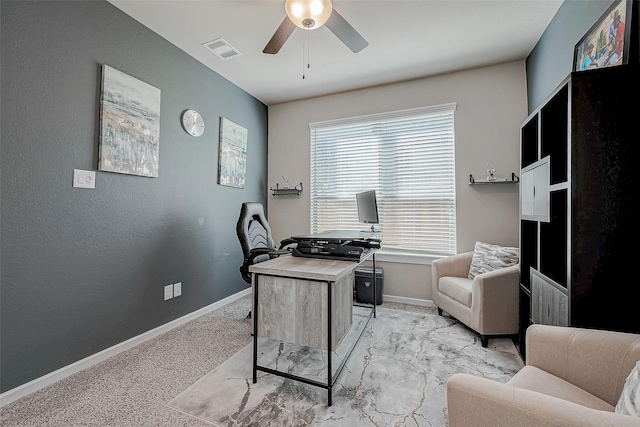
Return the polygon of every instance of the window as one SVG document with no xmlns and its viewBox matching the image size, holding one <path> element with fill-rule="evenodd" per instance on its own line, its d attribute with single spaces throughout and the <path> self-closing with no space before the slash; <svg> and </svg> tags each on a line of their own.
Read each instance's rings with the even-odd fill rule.
<svg viewBox="0 0 640 427">
<path fill-rule="evenodd" d="M 455 216 L 454 135 L 454 114 L 456 103 L 310 124 L 311 144 L 311 232 L 315 233 L 333 229 L 366 229 L 367 225 L 358 223 L 355 193 L 376 189 L 383 248 L 397 251 L 420 252 L 446 255 L 456 253 Z"/>
</svg>

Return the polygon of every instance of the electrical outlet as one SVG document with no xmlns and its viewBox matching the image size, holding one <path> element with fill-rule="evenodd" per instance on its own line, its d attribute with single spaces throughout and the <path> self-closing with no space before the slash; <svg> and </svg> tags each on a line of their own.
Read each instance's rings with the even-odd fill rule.
<svg viewBox="0 0 640 427">
<path fill-rule="evenodd" d="M 181 289 L 182 283 L 180 282 L 173 284 L 173 297 L 177 297 L 181 295 Z"/>
<path fill-rule="evenodd" d="M 164 299 L 165 301 L 169 299 L 173 298 L 173 285 L 166 285 L 164 288 Z"/>
</svg>

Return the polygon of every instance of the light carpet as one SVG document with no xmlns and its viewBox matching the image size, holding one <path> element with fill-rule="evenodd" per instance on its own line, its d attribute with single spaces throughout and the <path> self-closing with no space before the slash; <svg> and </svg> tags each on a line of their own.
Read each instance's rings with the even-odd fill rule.
<svg viewBox="0 0 640 427">
<path fill-rule="evenodd" d="M 446 381 L 453 373 L 464 372 L 506 383 L 523 365 L 512 341 L 508 338 L 490 339 L 488 348 L 482 348 L 478 335 L 452 318 L 429 314 L 421 314 L 387 308 L 377 308 L 377 317 L 371 319 L 333 387 L 333 406 L 327 406 L 327 390 L 259 371 L 256 385 L 252 383 L 252 344 L 248 345 L 188 388 L 168 403 L 169 407 L 218 426 L 372 426 L 447 426 L 446 397 Z M 305 372 L 316 371 L 320 377 L 326 374 L 326 352 L 317 353 L 307 347 L 294 349 L 289 346 L 278 345 L 278 369 L 293 372 L 304 366 Z M 261 358 L 274 352 L 260 347 Z"/>
</svg>

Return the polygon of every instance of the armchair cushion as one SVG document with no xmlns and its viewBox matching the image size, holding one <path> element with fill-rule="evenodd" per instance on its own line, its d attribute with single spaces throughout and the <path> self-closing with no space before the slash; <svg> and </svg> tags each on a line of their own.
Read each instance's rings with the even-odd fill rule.
<svg viewBox="0 0 640 427">
<path fill-rule="evenodd" d="M 518 264 L 519 260 L 519 249 L 514 247 L 506 247 L 485 243 L 480 241 L 476 242 L 470 267 L 467 278 L 472 279 L 477 275 L 502 268 Z"/>
<path fill-rule="evenodd" d="M 564 380 L 533 366 L 526 366 L 509 380 L 509 385 L 541 393 L 575 403 L 589 408 L 613 412 L 613 406 L 595 396 L 572 384 Z"/>
<path fill-rule="evenodd" d="M 439 286 L 440 292 L 448 296 L 459 303 L 463 304 L 467 307 L 471 307 L 472 299 L 472 281 L 466 278 L 460 277 L 445 276 L 445 277 L 440 278 Z"/>
</svg>

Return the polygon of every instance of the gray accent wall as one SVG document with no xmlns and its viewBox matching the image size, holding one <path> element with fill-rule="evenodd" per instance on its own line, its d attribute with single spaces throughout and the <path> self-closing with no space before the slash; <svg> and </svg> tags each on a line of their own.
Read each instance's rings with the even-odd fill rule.
<svg viewBox="0 0 640 427">
<path fill-rule="evenodd" d="M 4 392 L 171 321 L 248 288 L 238 272 L 243 256 L 234 230 L 242 201 L 267 201 L 267 107 L 106 1 L 4 1 L 0 3 L 1 26 L 1 147 L 1 243 L 0 392 Z M 161 90 L 159 177 L 151 178 L 96 171 L 96 189 L 72 188 L 73 169 L 97 170 L 101 65 L 107 64 Z M 223 116 L 248 129 L 247 187 L 239 189 L 217 185 L 219 117 Z M 181 129 L 180 114 L 189 107 L 202 113 L 207 128 L 200 138 L 191 137 Z M 164 302 L 163 286 L 182 281 L 182 296 Z"/>
<path fill-rule="evenodd" d="M 557 13 L 528 57 L 526 62 L 528 93 L 528 109 L 530 113 L 543 103 L 572 71 L 574 50 L 576 44 L 615 0 L 564 0 Z"/>
</svg>

